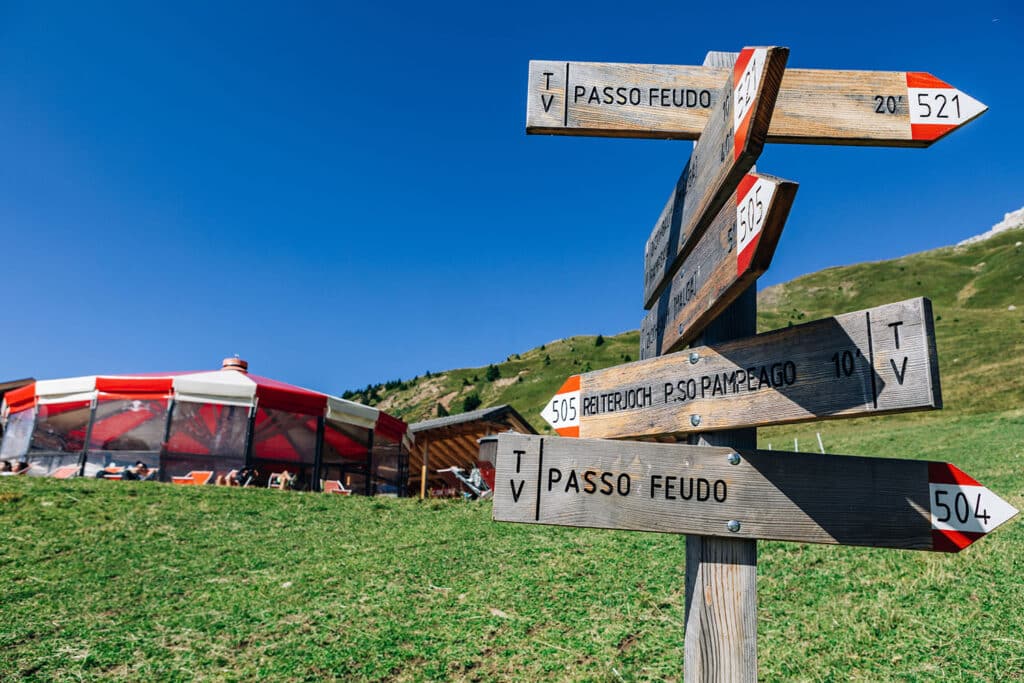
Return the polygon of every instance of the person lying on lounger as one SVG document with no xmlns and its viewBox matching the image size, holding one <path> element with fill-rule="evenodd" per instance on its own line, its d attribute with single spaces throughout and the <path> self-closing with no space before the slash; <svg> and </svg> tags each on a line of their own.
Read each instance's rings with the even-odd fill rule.
<svg viewBox="0 0 1024 683">
<path fill-rule="evenodd" d="M 147 481 L 151 479 L 155 473 L 151 471 L 145 463 L 141 461 L 137 461 L 133 467 L 126 467 L 121 474 L 121 478 L 124 480 L 138 480 Z"/>
</svg>

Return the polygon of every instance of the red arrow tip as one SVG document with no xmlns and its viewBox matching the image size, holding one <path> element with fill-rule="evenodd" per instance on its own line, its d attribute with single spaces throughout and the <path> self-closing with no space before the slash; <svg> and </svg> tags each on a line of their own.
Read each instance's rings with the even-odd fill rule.
<svg viewBox="0 0 1024 683">
<path fill-rule="evenodd" d="M 978 532 L 966 532 L 951 530 L 946 530 L 932 529 L 933 546 L 933 550 L 940 552 L 949 552 L 953 553 L 958 552 L 986 534 Z"/>
<path fill-rule="evenodd" d="M 907 87 L 912 88 L 953 88 L 949 84 L 926 72 L 906 72 Z"/>
</svg>

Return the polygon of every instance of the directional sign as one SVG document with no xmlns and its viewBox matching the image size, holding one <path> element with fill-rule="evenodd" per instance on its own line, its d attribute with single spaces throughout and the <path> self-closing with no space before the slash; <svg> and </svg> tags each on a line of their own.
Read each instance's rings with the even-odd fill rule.
<svg viewBox="0 0 1024 683">
<path fill-rule="evenodd" d="M 707 124 L 729 70 L 709 67 L 548 61 L 530 61 L 526 132 L 530 133 L 622 137 L 697 139 Z M 768 142 L 924 147 L 982 114 L 988 108 L 965 93 L 927 73 L 788 69 L 784 75 L 767 138 Z"/>
<path fill-rule="evenodd" d="M 503 521 L 789 541 L 957 552 L 1016 515 L 1018 510 L 951 464 L 936 462 L 606 440 L 574 439 L 505 433 L 481 443 L 481 459 L 496 460 L 493 518 Z"/>
<path fill-rule="evenodd" d="M 645 306 L 650 307 L 667 284 L 679 263 L 735 190 L 740 180 L 754 164 L 762 149 L 788 53 L 786 48 L 746 48 L 740 52 L 730 76 L 719 94 L 718 102 L 645 247 L 645 271 L 644 294 Z"/>
<path fill-rule="evenodd" d="M 927 299 L 918 298 L 790 327 L 711 347 L 701 347 L 570 377 L 546 406 L 542 415 L 560 435 L 588 438 L 626 438 L 681 434 L 806 421 L 825 418 L 840 418 L 940 408 L 942 404 L 931 305 Z"/>
<path fill-rule="evenodd" d="M 680 347 L 693 339 L 768 268 L 797 190 L 796 183 L 764 175 L 748 174 L 741 181 L 733 196 L 725 205 L 685 260 L 656 304 L 645 316 L 641 329 L 641 359 L 652 358 Z"/>
</svg>

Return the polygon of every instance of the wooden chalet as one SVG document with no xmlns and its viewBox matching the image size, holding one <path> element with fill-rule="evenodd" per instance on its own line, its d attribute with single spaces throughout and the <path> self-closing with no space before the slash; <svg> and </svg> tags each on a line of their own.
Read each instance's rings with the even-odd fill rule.
<svg viewBox="0 0 1024 683">
<path fill-rule="evenodd" d="M 414 440 L 409 457 L 409 493 L 419 490 L 421 497 L 425 497 L 428 489 L 438 493 L 444 492 L 449 486 L 444 477 L 436 471 L 454 466 L 468 471 L 473 468 L 478 459 L 479 451 L 478 439 L 493 434 L 510 431 L 528 434 L 537 434 L 536 429 L 510 405 L 498 406 L 411 424 L 409 428 Z"/>
</svg>

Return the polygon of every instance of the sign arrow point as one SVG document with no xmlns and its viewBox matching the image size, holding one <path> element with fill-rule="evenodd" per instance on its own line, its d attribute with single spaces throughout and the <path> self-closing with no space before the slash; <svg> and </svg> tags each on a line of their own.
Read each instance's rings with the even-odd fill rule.
<svg viewBox="0 0 1024 683">
<path fill-rule="evenodd" d="M 573 375 L 566 380 L 542 411 L 541 415 L 555 430 L 561 437 L 579 437 L 580 419 L 580 375 Z"/>
</svg>

